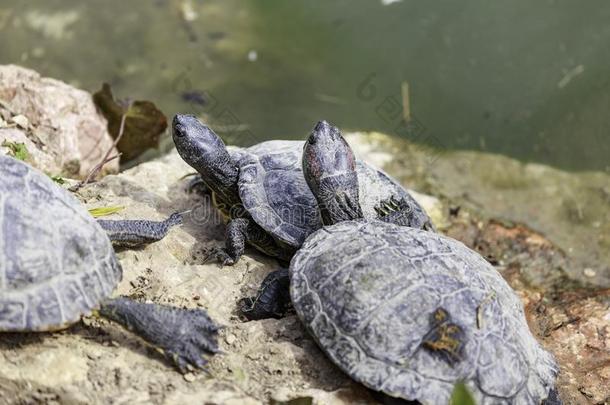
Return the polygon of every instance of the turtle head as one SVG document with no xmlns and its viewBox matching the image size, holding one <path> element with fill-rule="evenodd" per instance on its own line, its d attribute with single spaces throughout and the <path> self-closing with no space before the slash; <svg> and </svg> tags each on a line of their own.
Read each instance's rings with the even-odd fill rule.
<svg viewBox="0 0 610 405">
<path fill-rule="evenodd" d="M 173 118 L 172 127 L 172 132 L 173 138 L 176 148 L 183 159 L 190 165 L 196 169 L 201 165 L 213 160 L 219 155 L 228 154 L 225 144 L 215 132 L 192 115 L 186 115 L 178 114 Z"/>
<path fill-rule="evenodd" d="M 218 194 L 236 194 L 238 171 L 223 141 L 215 132 L 192 115 L 176 114 L 172 122 L 172 135 L 177 151 L 185 162 L 200 173 L 205 184 Z"/>
<path fill-rule="evenodd" d="M 362 212 L 359 201 L 358 181 L 356 167 L 356 159 L 352 150 L 341 134 L 338 128 L 325 121 L 321 121 L 316 124 L 304 146 L 303 157 L 303 170 L 306 181 L 317 200 L 324 224 L 329 225 L 346 220 L 362 218 Z"/>
</svg>

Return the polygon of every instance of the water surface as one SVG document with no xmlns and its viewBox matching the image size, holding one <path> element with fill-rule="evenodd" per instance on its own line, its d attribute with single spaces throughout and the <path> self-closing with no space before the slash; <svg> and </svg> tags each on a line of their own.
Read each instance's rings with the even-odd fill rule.
<svg viewBox="0 0 610 405">
<path fill-rule="evenodd" d="M 470 149 L 497 152 L 525 161 L 541 162 L 570 170 L 610 170 L 610 68 L 610 3 L 600 0 L 581 2 L 563 0 L 534 2 L 522 0 L 504 2 L 439 0 L 435 2 L 404 1 L 385 6 L 374 0 L 293 1 L 95 0 L 85 2 L 74 0 L 1 0 L 0 5 L 0 63 L 18 63 L 94 92 L 104 80 L 111 83 L 117 95 L 154 100 L 169 116 L 179 111 L 203 114 L 228 140 L 245 146 L 268 138 L 302 138 L 317 119 L 328 119 L 346 129 L 378 130 L 445 149 Z M 409 87 L 410 126 L 402 127 L 404 85 Z"/>
</svg>

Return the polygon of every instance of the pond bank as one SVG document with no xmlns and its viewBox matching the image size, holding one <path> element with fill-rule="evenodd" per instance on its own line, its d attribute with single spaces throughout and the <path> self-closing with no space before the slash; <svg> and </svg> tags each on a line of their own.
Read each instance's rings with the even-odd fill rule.
<svg viewBox="0 0 610 405">
<path fill-rule="evenodd" d="M 124 268 L 124 278 L 115 293 L 144 300 L 192 308 L 201 307 L 226 328 L 221 332 L 220 345 L 225 354 L 210 359 L 208 373 L 179 374 L 158 354 L 118 326 L 92 316 L 60 333 L 3 334 L 0 343 L 0 403 L 143 403 L 166 404 L 202 401 L 213 404 L 259 404 L 305 397 L 305 404 L 361 404 L 374 403 L 368 393 L 333 366 L 309 337 L 294 314 L 278 320 L 243 322 L 237 316 L 237 300 L 253 294 L 266 274 L 277 268 L 276 262 L 249 248 L 238 265 L 226 269 L 205 260 L 212 247 L 222 245 L 224 226 L 208 199 L 185 193 L 188 181 L 182 177 L 192 171 L 175 152 L 82 188 L 77 195 L 89 208 L 125 206 L 115 217 L 161 219 L 173 212 L 195 208 L 183 226 L 174 228 L 166 239 L 140 250 L 122 251 L 117 254 Z M 383 168 L 407 186 L 420 192 L 416 196 L 442 231 L 478 251 L 496 266 L 523 300 L 531 329 L 546 348 L 555 354 L 562 369 L 557 384 L 565 403 L 602 403 L 610 398 L 607 382 L 610 377 L 610 302 L 607 287 L 608 224 L 607 175 L 596 173 L 571 174 L 536 165 L 525 165 L 500 156 L 467 152 L 440 153 L 377 133 L 352 133 L 345 136 L 361 157 Z"/>
<path fill-rule="evenodd" d="M 264 404 L 270 399 L 283 400 L 305 397 L 317 404 L 373 403 L 367 392 L 351 381 L 327 360 L 293 315 L 279 320 L 241 322 L 236 315 L 238 299 L 253 293 L 266 274 L 277 267 L 274 261 L 249 248 L 240 263 L 231 268 L 220 268 L 216 263 L 205 263 L 205 257 L 212 247 L 222 245 L 224 227 L 207 200 L 186 193 L 187 181 L 180 178 L 192 170 L 173 153 L 163 158 L 143 164 L 118 175 L 112 175 L 79 191 L 79 197 L 90 208 L 105 206 L 125 206 L 115 217 L 161 219 L 171 212 L 195 207 L 196 215 L 190 216 L 184 225 L 173 230 L 166 239 L 140 250 L 119 252 L 119 258 L 124 268 L 124 278 L 116 292 L 145 300 L 185 307 L 203 307 L 225 327 L 219 340 L 224 354 L 211 359 L 208 373 L 180 375 L 154 351 L 145 347 L 134 337 L 117 326 L 101 319 L 89 318 L 63 332 L 34 334 L 6 334 L 0 344 L 0 397 L 15 402 L 105 403 L 112 400 L 118 403 L 146 402 L 168 404 L 205 398 L 213 404 Z M 480 252 L 495 264 L 523 300 L 532 330 L 545 347 L 555 354 L 562 368 L 558 383 L 562 397 L 580 403 L 585 397 L 599 403 L 610 395 L 605 382 L 610 370 L 602 357 L 610 334 L 608 299 L 591 290 L 585 290 L 566 284 L 567 272 L 573 264 L 570 258 L 543 236 L 524 226 L 486 218 L 467 208 L 456 211 L 453 203 L 446 200 L 444 205 L 431 196 L 417 196 L 444 231 Z M 370 154 L 372 161 L 380 157 Z"/>
</svg>

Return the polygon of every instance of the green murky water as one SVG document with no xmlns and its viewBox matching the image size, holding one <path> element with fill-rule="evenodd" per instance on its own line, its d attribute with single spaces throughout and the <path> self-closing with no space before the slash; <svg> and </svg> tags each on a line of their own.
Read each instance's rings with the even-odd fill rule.
<svg viewBox="0 0 610 405">
<path fill-rule="evenodd" d="M 384 6 L 377 0 L 350 0 L 285 2 L 277 0 L 256 1 L 114 0 L 0 0 L 0 63 L 18 63 L 92 91 L 98 89 L 103 81 L 109 81 L 119 96 L 152 99 L 169 115 L 179 112 L 205 114 L 213 125 L 237 144 L 251 144 L 267 138 L 303 137 L 317 119 L 326 118 L 347 129 L 374 129 L 444 148 L 485 150 L 572 170 L 610 170 L 610 3 L 602 0 L 579 2 L 564 0 L 498 2 L 441 0 L 431 3 L 408 0 Z M 413 119 L 409 128 L 401 127 L 403 82 L 409 85 L 409 104 Z"/>
</svg>

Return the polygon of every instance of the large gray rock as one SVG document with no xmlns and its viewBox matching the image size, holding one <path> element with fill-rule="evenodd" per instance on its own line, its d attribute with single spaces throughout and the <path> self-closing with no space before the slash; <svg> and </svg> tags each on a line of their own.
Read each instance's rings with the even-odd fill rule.
<svg viewBox="0 0 610 405">
<path fill-rule="evenodd" d="M 37 72 L 14 65 L 0 65 L 0 143 L 5 141 L 25 144 L 31 156 L 29 163 L 42 170 L 51 174 L 75 177 L 84 177 L 102 158 L 113 142 L 108 132 L 105 118 L 97 112 L 90 94 L 55 79 L 41 77 Z M 116 160 L 103 167 L 106 172 L 116 172 L 119 168 Z M 8 148 L 0 146 L 0 153 L 7 154 Z"/>
</svg>

